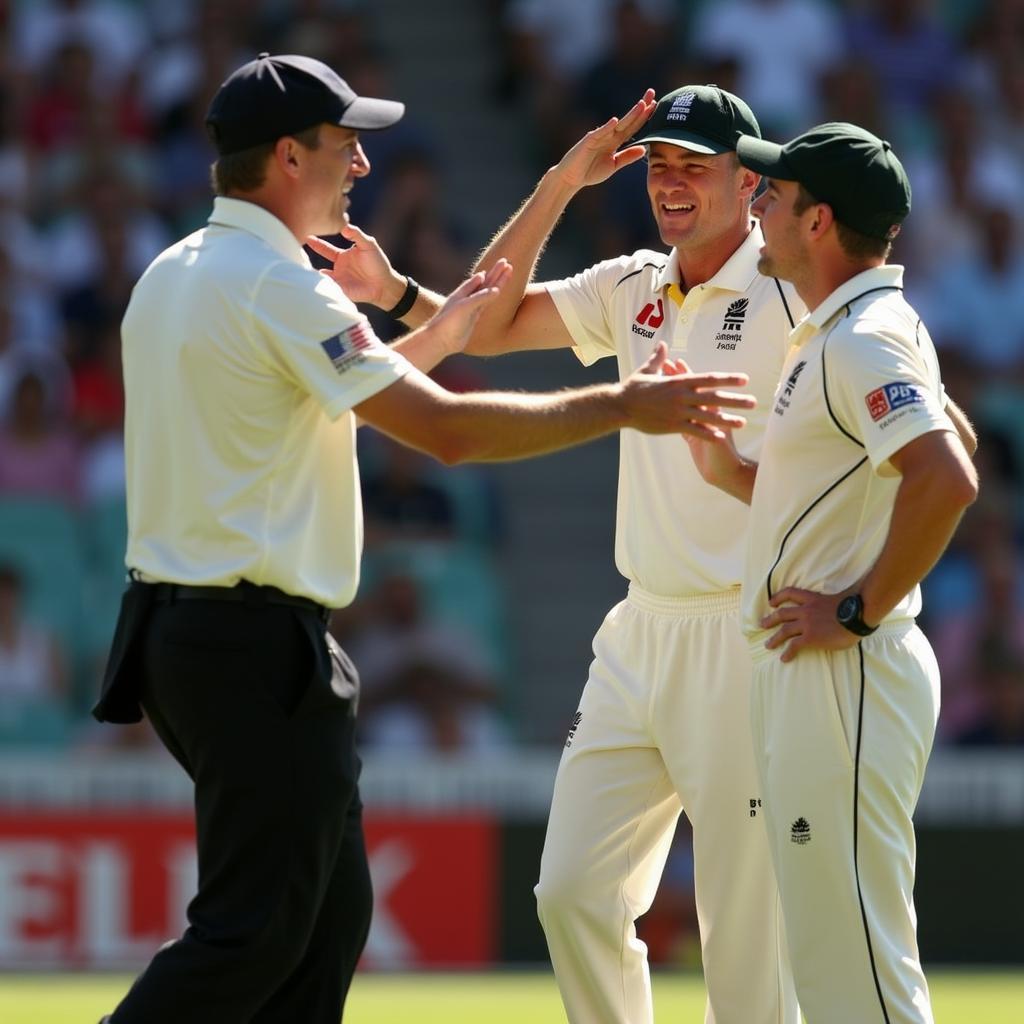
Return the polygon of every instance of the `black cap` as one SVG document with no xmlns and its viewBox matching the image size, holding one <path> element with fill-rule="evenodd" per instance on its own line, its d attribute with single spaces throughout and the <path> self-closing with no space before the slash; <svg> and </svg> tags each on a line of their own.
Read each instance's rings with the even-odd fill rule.
<svg viewBox="0 0 1024 1024">
<path fill-rule="evenodd" d="M 888 142 L 853 124 L 832 122 L 814 127 L 784 145 L 752 137 L 742 137 L 736 149 L 742 165 L 767 177 L 798 182 L 820 202 L 828 204 L 839 222 L 869 237 L 890 241 L 898 234 L 901 223 L 911 209 L 911 188 L 905 171 Z"/>
<path fill-rule="evenodd" d="M 219 155 L 228 155 L 299 132 L 324 122 L 359 130 L 377 130 L 393 125 L 404 115 L 404 104 L 389 100 L 360 97 L 326 64 L 308 57 L 296 55 L 273 56 L 262 52 L 257 59 L 242 66 L 226 79 L 213 98 L 206 119 L 207 129 Z"/>
<path fill-rule="evenodd" d="M 667 94 L 659 100 L 653 114 L 630 144 L 648 144 L 654 142 L 664 142 L 702 153 L 718 154 L 735 151 L 737 139 L 742 135 L 760 136 L 761 132 L 757 121 L 748 105 L 738 97 L 714 85 L 688 85 Z"/>
</svg>

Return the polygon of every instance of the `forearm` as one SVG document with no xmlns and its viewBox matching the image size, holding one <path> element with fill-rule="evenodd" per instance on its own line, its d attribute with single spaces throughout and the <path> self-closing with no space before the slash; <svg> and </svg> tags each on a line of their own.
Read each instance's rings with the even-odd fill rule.
<svg viewBox="0 0 1024 1024">
<path fill-rule="evenodd" d="M 420 285 L 416 299 L 410 310 L 399 318 L 401 323 L 411 329 L 416 329 L 426 323 L 441 307 L 445 301 L 444 297 Z M 407 276 L 397 273 L 392 276 L 381 297 L 379 307 L 385 312 L 395 307 L 401 300 L 405 292 L 408 280 Z M 392 347 L 409 357 L 402 347 L 407 335 L 393 343 Z"/>
<path fill-rule="evenodd" d="M 747 505 L 751 504 L 753 490 L 756 478 L 758 464 L 749 460 L 742 459 L 740 463 L 734 466 L 729 471 L 707 481 Z"/>
<path fill-rule="evenodd" d="M 950 541 L 963 514 L 973 497 L 969 492 L 952 492 L 947 479 L 937 474 L 922 474 L 912 479 L 903 478 L 896 497 L 886 541 L 878 558 L 857 588 L 864 602 L 864 619 L 871 624 L 879 623 L 924 578 L 937 562 Z"/>
<path fill-rule="evenodd" d="M 487 271 L 503 256 L 512 264 L 512 273 L 501 294 L 480 317 L 466 348 L 467 352 L 478 355 L 498 354 L 516 347 L 510 335 L 510 329 L 527 288 L 533 277 L 537 263 L 550 235 L 576 190 L 564 183 L 553 167 L 542 178 L 534 192 L 496 235 L 475 265 L 474 271 Z"/>
<path fill-rule="evenodd" d="M 558 393 L 532 394 L 493 392 L 456 396 L 436 422 L 438 449 L 434 454 L 448 464 L 474 461 L 507 461 L 548 453 L 583 443 L 614 432 L 630 423 L 627 404 L 619 384 L 602 384 Z"/>
<path fill-rule="evenodd" d="M 751 503 L 758 467 L 758 463 L 743 457 L 737 452 L 733 444 L 726 441 L 696 441 L 687 438 L 698 471 L 706 483 L 714 486 L 747 505 Z"/>
</svg>

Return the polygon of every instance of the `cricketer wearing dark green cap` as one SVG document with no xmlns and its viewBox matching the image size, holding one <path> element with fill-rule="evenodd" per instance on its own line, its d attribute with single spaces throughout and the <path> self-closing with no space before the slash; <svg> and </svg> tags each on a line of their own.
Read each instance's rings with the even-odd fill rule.
<svg viewBox="0 0 1024 1024">
<path fill-rule="evenodd" d="M 837 221 L 870 238 L 892 241 L 911 208 L 911 189 L 905 170 L 888 142 L 851 123 L 833 122 L 816 126 L 782 146 L 746 132 L 736 147 L 741 164 L 769 178 L 799 182 L 817 201 L 830 205 Z"/>
<path fill-rule="evenodd" d="M 698 452 L 703 478 L 751 506 L 739 614 L 752 656 L 750 719 L 768 837 L 799 1003 L 806 1021 L 833 1024 L 934 1024 L 918 946 L 913 902 L 915 851 L 913 816 L 935 732 L 941 686 L 935 656 L 913 621 L 921 606 L 919 582 L 943 553 L 964 510 L 977 496 L 977 475 L 969 459 L 977 441 L 965 416 L 947 396 L 927 326 L 903 295 L 903 267 L 888 263 L 890 244 L 911 207 L 908 178 L 888 143 L 852 124 L 829 123 L 814 128 L 783 145 L 744 136 L 736 148 L 742 165 L 767 177 L 767 190 L 754 204 L 765 240 L 758 262 L 759 273 L 792 282 L 809 311 L 792 330 L 757 463 L 726 442 Z"/>
</svg>

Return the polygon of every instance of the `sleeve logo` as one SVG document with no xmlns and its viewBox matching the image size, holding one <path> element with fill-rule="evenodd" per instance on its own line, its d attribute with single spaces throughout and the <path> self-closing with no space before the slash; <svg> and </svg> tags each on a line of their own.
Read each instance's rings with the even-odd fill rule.
<svg viewBox="0 0 1024 1024">
<path fill-rule="evenodd" d="M 904 406 L 924 402 L 924 397 L 918 386 L 907 382 L 892 382 L 872 391 L 865 396 L 865 401 L 873 421 L 877 422 L 896 410 Z"/>
<path fill-rule="evenodd" d="M 376 339 L 366 321 L 359 321 L 346 330 L 321 342 L 321 347 L 339 374 L 344 372 L 363 361 L 367 350 L 372 348 Z"/>
</svg>

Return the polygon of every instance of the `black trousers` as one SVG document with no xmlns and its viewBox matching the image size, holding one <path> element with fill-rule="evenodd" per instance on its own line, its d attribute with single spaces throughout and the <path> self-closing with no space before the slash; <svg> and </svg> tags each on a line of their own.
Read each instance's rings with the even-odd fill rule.
<svg viewBox="0 0 1024 1024">
<path fill-rule="evenodd" d="M 141 703 L 162 742 L 194 780 L 198 859 L 198 893 L 187 909 L 189 925 L 184 935 L 159 951 L 111 1017 L 114 1024 L 338 1024 L 351 978 L 368 933 L 372 900 L 358 792 L 359 761 L 354 748 L 354 704 L 358 683 L 354 669 L 314 611 L 277 605 L 254 606 L 201 600 L 182 600 L 153 607 L 140 637 Z"/>
</svg>

